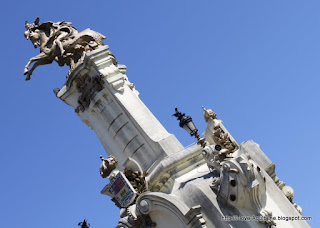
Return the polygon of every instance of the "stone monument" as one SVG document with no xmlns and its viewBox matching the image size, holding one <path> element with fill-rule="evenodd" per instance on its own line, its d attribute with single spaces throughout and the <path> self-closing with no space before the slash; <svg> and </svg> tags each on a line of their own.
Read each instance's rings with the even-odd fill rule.
<svg viewBox="0 0 320 228">
<path fill-rule="evenodd" d="M 25 37 L 30 39 L 34 47 L 40 47 L 40 55 L 30 59 L 23 72 L 28 80 L 36 67 L 56 61 L 60 66 L 68 65 L 70 69 L 63 88 L 54 90 L 57 97 L 72 107 L 81 120 L 95 131 L 109 157 L 101 157 L 100 175 L 104 178 L 108 177 L 109 181 L 101 192 L 111 198 L 120 209 L 120 219 L 117 227 L 156 227 L 161 228 L 212 227 L 310 227 L 302 218 L 302 210 L 293 200 L 293 189 L 279 180 L 275 173 L 275 166 L 255 142 L 251 140 L 238 144 L 212 110 L 203 108 L 204 118 L 207 123 L 203 138 L 197 137 L 199 143 L 184 148 L 174 135 L 170 134 L 166 130 L 139 98 L 139 93 L 126 75 L 126 67 L 118 63 L 108 46 L 103 45 L 104 36 L 89 29 L 79 32 L 68 22 L 40 22 L 38 17 L 32 24 L 26 23 Z M 29 68 L 34 61 L 33 67 Z"/>
</svg>

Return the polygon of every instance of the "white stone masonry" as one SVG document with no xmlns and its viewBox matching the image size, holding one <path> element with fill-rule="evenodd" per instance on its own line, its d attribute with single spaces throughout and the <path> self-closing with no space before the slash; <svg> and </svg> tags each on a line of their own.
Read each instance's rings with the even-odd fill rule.
<svg viewBox="0 0 320 228">
<path fill-rule="evenodd" d="M 114 58 L 110 51 L 108 46 L 104 46 L 93 51 L 87 54 L 82 65 L 73 71 L 65 86 L 61 89 L 57 96 L 62 100 L 73 107 L 83 122 L 90 126 L 94 130 L 108 154 L 116 157 L 119 162 L 118 168 L 134 168 L 142 171 L 151 169 L 164 158 L 183 149 L 183 147 L 174 135 L 168 133 L 166 130 L 139 98 L 138 93 L 133 84 L 129 82 L 125 74 L 126 68 L 124 65 L 114 64 Z"/>
</svg>

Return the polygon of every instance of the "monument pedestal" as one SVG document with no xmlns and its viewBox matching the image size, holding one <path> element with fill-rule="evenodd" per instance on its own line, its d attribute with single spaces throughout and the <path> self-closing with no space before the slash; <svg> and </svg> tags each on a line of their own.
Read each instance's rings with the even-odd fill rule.
<svg viewBox="0 0 320 228">
<path fill-rule="evenodd" d="M 70 75 L 66 83 L 56 96 L 74 108 L 77 114 L 83 122 L 92 128 L 96 133 L 107 153 L 116 157 L 118 161 L 118 167 L 120 170 L 126 168 L 131 168 L 142 171 L 146 170 L 151 171 L 154 166 L 164 158 L 177 152 L 182 150 L 183 147 L 174 135 L 169 134 L 166 130 L 138 97 L 138 92 L 132 83 L 130 83 L 126 75 L 126 67 L 123 65 L 115 65 L 114 57 L 111 53 L 108 46 L 104 46 L 88 53 L 85 58 L 83 64 L 77 67 Z"/>
<path fill-rule="evenodd" d="M 198 145 L 194 145 L 184 148 L 177 139 L 164 128 L 139 98 L 138 93 L 133 84 L 127 79 L 125 66 L 117 64 L 107 45 L 87 53 L 82 64 L 72 71 L 66 83 L 61 90 L 57 93 L 57 97 L 74 108 L 76 113 L 84 123 L 91 127 L 96 133 L 107 153 L 115 157 L 113 165 L 117 163 L 117 171 L 113 173 L 107 158 L 103 160 L 102 168 L 107 169 L 111 183 L 103 189 L 102 193 L 111 196 L 117 205 L 121 207 L 118 227 L 157 227 L 161 228 L 174 227 L 178 228 L 193 227 L 276 227 L 310 227 L 305 221 L 291 221 L 279 220 L 280 216 L 295 218 L 300 218 L 301 208 L 292 202 L 293 194 L 290 187 L 284 188 L 284 183 L 279 181 L 274 172 L 275 166 L 252 140 L 239 145 L 223 126 L 222 122 L 215 117 L 205 116 L 208 125 L 204 134 L 206 141 L 203 148 Z"/>
<path fill-rule="evenodd" d="M 34 69 L 38 66 L 56 61 L 61 66 L 68 65 L 70 69 L 66 83 L 61 90 L 55 90 L 56 96 L 72 107 L 81 120 L 95 131 L 106 151 L 110 156 L 106 158 L 101 157 L 100 175 L 110 179 L 110 183 L 103 188 L 102 193 L 111 196 L 116 205 L 121 208 L 118 228 L 138 227 L 179 228 L 190 227 L 194 228 L 203 227 L 213 228 L 234 227 L 269 227 L 304 228 L 310 226 L 301 218 L 302 210 L 293 200 L 293 189 L 279 180 L 275 173 L 275 166 L 254 141 L 248 141 L 239 145 L 229 133 L 213 111 L 204 109 L 204 117 L 207 124 L 203 139 L 196 135 L 202 146 L 194 145 L 184 148 L 173 134 L 169 134 L 138 97 L 138 92 L 126 76 L 126 67 L 117 63 L 108 46 L 102 46 L 105 36 L 89 29 L 79 32 L 68 22 L 45 22 L 41 24 L 37 17 L 33 24 L 25 23 L 26 30 L 25 36 L 30 39 L 34 46 L 41 46 L 40 54 L 30 59 L 25 67 L 24 73 L 28 81 Z M 34 61 L 33 67 L 29 68 Z"/>
</svg>

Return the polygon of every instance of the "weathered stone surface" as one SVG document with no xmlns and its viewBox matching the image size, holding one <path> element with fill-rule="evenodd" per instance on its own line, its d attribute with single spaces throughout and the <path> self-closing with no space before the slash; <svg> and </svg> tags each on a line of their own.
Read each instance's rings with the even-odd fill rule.
<svg viewBox="0 0 320 228">
<path fill-rule="evenodd" d="M 210 112 L 205 116 L 208 123 L 205 133 L 205 149 L 198 145 L 183 148 L 176 138 L 168 133 L 145 106 L 138 97 L 138 93 L 129 81 L 125 74 L 125 68 L 121 65 L 114 65 L 108 47 L 103 47 L 89 53 L 82 64 L 71 74 L 68 82 L 59 92 L 57 96 L 68 104 L 75 108 L 79 106 L 79 98 L 80 94 L 75 85 L 78 78 L 101 76 L 104 82 L 102 90 L 93 92 L 89 103 L 84 110 L 78 113 L 79 117 L 94 130 L 108 153 L 116 157 L 119 162 L 118 169 L 127 172 L 131 170 L 139 174 L 136 178 L 128 173 L 129 182 L 138 194 L 133 204 L 122 210 L 118 227 L 149 227 L 156 224 L 156 227 L 253 227 L 273 227 L 276 223 L 277 227 L 309 227 L 305 221 L 275 221 L 271 220 L 259 221 L 233 221 L 223 220 L 222 216 L 300 216 L 299 209 L 290 199 L 290 194 L 279 189 L 285 185 L 277 179 L 274 170 L 274 165 L 262 151 L 256 143 L 249 141 L 239 145 L 223 125 L 221 120 L 217 120 L 214 112 Z M 208 157 L 203 155 L 203 151 L 208 152 Z M 215 162 L 210 164 L 210 158 Z M 110 174 L 109 179 L 114 177 Z"/>
<path fill-rule="evenodd" d="M 141 172 L 151 169 L 165 157 L 175 153 L 183 149 L 183 147 L 173 135 L 169 134 L 138 97 L 138 93 L 129 81 L 125 74 L 125 67 L 119 64 L 115 65 L 113 60 L 114 58 L 108 47 L 104 46 L 88 53 L 87 54 L 82 65 L 78 66 L 71 74 L 66 84 L 57 94 L 58 97 L 78 111 L 77 113 L 81 119 L 95 131 L 108 154 L 116 157 L 118 161 L 118 166 L 119 170 L 126 168 L 132 168 Z"/>
<path fill-rule="evenodd" d="M 101 47 L 104 36 L 91 30 L 86 30 L 80 33 L 68 22 L 46 22 L 41 24 L 37 18 L 33 24 L 26 23 L 26 38 L 30 38 L 35 47 L 40 46 L 40 55 L 30 59 L 24 70 L 28 79 L 37 66 L 57 61 L 59 65 L 70 65 L 70 70 L 65 85 L 60 89 L 55 90 L 56 96 L 74 108 L 81 120 L 95 131 L 106 151 L 111 156 L 105 159 L 101 157 L 100 175 L 110 179 L 110 184 L 106 185 L 102 193 L 111 196 L 113 201 L 121 208 L 118 227 L 154 227 L 165 228 L 170 227 L 181 228 L 190 227 L 194 228 L 253 227 L 280 227 L 297 228 L 310 227 L 305 221 L 270 220 L 270 216 L 282 216 L 299 217 L 303 211 L 293 200 L 294 194 L 293 189 L 277 178 L 274 165 L 257 144 L 250 140 L 239 145 L 223 125 L 212 110 L 203 108 L 205 121 L 208 123 L 203 138 L 197 137 L 201 145 L 194 145 L 184 148 L 174 135 L 169 134 L 138 97 L 139 93 L 126 76 L 126 67 L 117 63 L 108 46 Z M 255 220 L 230 220 L 226 216 L 262 216 L 268 218 L 261 221 Z M 34 66 L 29 70 L 30 63 L 35 62 Z M 43 52 L 46 47 L 48 52 Z"/>
</svg>

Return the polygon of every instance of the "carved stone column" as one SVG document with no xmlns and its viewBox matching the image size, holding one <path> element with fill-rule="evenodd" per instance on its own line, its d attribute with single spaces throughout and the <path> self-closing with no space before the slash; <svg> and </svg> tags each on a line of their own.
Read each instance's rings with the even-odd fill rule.
<svg viewBox="0 0 320 228">
<path fill-rule="evenodd" d="M 87 54 L 82 65 L 78 66 L 70 75 L 65 85 L 57 94 L 60 99 L 74 108 L 76 113 L 81 119 L 85 123 L 94 130 L 108 154 L 115 156 L 118 160 L 118 168 L 133 168 L 136 170 L 148 170 L 161 161 L 162 158 L 175 153 L 183 149 L 183 147 L 174 135 L 169 134 L 139 98 L 138 93 L 133 84 L 129 82 L 126 74 L 126 67 L 123 65 L 118 65 L 110 51 L 108 46 L 104 46 L 93 51 Z"/>
</svg>

